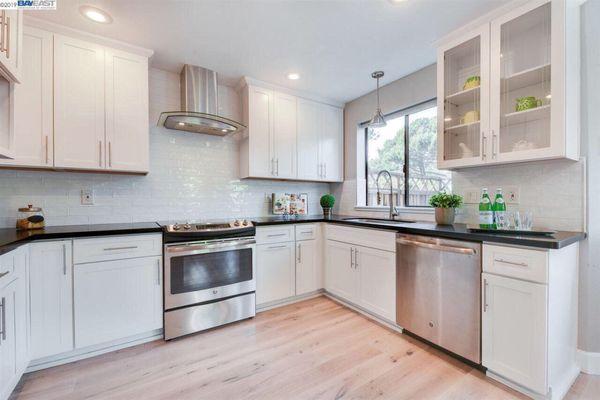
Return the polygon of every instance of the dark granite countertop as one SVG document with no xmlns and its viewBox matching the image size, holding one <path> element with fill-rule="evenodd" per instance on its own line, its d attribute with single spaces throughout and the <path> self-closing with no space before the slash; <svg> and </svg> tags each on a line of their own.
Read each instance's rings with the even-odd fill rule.
<svg viewBox="0 0 600 400">
<path fill-rule="evenodd" d="M 141 233 L 162 232 L 161 227 L 155 222 L 149 222 L 145 223 L 123 223 L 61 226 L 51 226 L 44 229 L 23 231 L 12 228 L 6 228 L 0 229 L 0 255 L 10 251 L 23 244 L 34 240 L 57 239 L 75 237 L 98 236 Z"/>
<path fill-rule="evenodd" d="M 489 233 L 476 233 L 469 231 L 468 226 L 464 224 L 444 225 L 438 225 L 432 222 L 418 222 L 393 225 L 385 224 L 386 220 L 379 223 L 370 223 L 347 221 L 348 218 L 361 218 L 356 216 L 347 216 L 337 215 L 328 220 L 324 219 L 322 215 L 296 216 L 285 217 L 275 216 L 250 219 L 258 226 L 263 226 L 292 223 L 329 222 L 339 224 L 390 230 L 402 233 L 449 238 L 453 239 L 516 245 L 547 249 L 559 249 L 582 240 L 587 236 L 584 232 L 559 231 L 550 236 L 523 236 Z"/>
</svg>

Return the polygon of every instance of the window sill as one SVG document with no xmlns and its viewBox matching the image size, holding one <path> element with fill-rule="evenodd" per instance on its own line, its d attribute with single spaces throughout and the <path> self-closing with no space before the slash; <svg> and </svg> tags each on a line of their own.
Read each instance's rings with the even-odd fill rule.
<svg viewBox="0 0 600 400">
<path fill-rule="evenodd" d="M 401 214 L 434 214 L 434 209 L 430 207 L 397 207 L 396 211 Z M 365 206 L 355 206 L 353 210 L 359 211 L 378 212 L 385 213 L 389 213 L 389 207 Z"/>
</svg>

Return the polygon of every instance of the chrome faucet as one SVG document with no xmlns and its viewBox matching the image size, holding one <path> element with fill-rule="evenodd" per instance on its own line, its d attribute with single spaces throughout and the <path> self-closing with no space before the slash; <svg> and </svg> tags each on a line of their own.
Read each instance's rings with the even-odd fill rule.
<svg viewBox="0 0 600 400">
<path fill-rule="evenodd" d="M 392 220 L 398 215 L 395 210 L 393 202 L 393 184 L 392 177 L 391 173 L 387 170 L 381 170 L 378 174 L 376 179 L 377 195 L 377 204 L 379 205 L 381 202 L 381 194 L 379 184 L 379 180 L 382 174 L 388 174 L 390 184 L 389 189 L 390 193 L 389 194 L 389 219 Z"/>
</svg>

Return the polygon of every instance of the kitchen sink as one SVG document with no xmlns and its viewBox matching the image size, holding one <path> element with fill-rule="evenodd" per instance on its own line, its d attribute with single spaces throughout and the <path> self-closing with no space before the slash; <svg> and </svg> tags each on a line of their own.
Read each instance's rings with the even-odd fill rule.
<svg viewBox="0 0 600 400">
<path fill-rule="evenodd" d="M 393 220 L 388 219 L 366 218 L 347 218 L 343 221 L 371 224 L 390 225 L 399 225 L 409 223 L 414 223 L 417 221 L 409 220 L 403 220 L 399 219 Z"/>
</svg>

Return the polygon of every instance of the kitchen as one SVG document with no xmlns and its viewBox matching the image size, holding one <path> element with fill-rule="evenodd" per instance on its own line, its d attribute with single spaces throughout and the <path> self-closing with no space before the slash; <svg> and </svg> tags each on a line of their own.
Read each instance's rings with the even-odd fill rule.
<svg viewBox="0 0 600 400">
<path fill-rule="evenodd" d="M 599 62 L 595 47 L 600 3 L 595 0 L 452 1 L 443 13 L 437 1 L 197 2 L 125 2 L 60 0 L 51 9 L 2 9 L 0 163 L 0 399 L 84 398 L 499 398 L 590 399 L 600 397 L 600 321 L 595 310 L 600 282 L 595 243 L 596 154 Z M 428 202 L 439 191 L 460 195 L 459 203 L 438 203 L 435 212 Z M 496 188 L 502 188 L 506 209 L 497 208 Z M 480 197 L 483 187 L 489 189 L 489 210 Z M 439 219 L 456 212 L 454 225 Z"/>
</svg>

